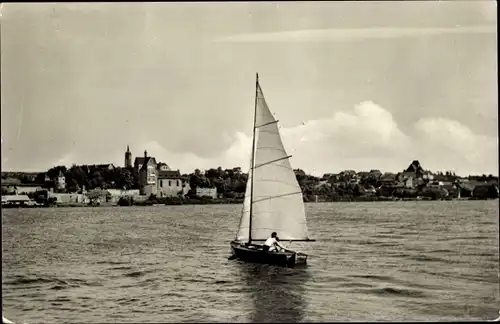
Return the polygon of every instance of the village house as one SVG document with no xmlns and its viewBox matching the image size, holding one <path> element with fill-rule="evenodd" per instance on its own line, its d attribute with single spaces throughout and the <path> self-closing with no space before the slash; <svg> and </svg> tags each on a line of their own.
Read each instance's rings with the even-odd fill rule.
<svg viewBox="0 0 500 324">
<path fill-rule="evenodd" d="M 35 192 L 44 190 L 43 187 L 43 185 L 31 184 L 18 184 L 14 189 L 17 195 L 18 194 L 26 194 L 33 193 Z"/>
<path fill-rule="evenodd" d="M 488 184 L 487 182 L 483 181 L 472 180 L 464 179 L 457 179 L 456 183 L 455 184 L 457 188 L 458 193 L 457 194 L 459 198 L 470 197 L 474 197 L 474 193 L 477 187 L 487 186 Z"/>
<path fill-rule="evenodd" d="M 91 165 L 90 168 L 95 170 L 104 171 L 110 171 L 115 169 L 116 168 L 114 164 L 108 163 L 106 164 L 101 164 Z"/>
<path fill-rule="evenodd" d="M 130 197 L 139 196 L 140 194 L 140 190 L 136 189 L 125 190 L 123 189 L 108 189 L 104 190 L 107 192 L 107 197 L 109 197 L 108 201 L 114 203 L 118 203 L 119 199 L 123 197 Z"/>
<path fill-rule="evenodd" d="M 165 163 L 161 162 L 159 162 L 157 166 L 158 170 L 158 171 L 162 172 L 163 171 L 171 171 L 170 167 Z"/>
<path fill-rule="evenodd" d="M 17 188 L 21 183 L 22 182 L 18 179 L 12 178 L 8 178 L 6 179 L 1 179 L 1 181 L 2 193 L 9 194 L 16 194 Z"/>
<path fill-rule="evenodd" d="M 428 171 L 424 171 L 423 176 L 422 174 L 422 179 L 426 182 L 433 181 L 435 176 L 432 172 Z"/>
<path fill-rule="evenodd" d="M 136 157 L 134 161 L 134 167 L 139 173 L 147 158 L 146 155 L 142 157 Z M 146 150 L 145 153 L 147 153 Z M 156 160 L 155 161 L 156 163 Z"/>
<path fill-rule="evenodd" d="M 210 197 L 214 199 L 218 198 L 217 197 L 217 189 L 215 188 L 203 188 L 197 187 L 196 190 L 196 196 L 201 197 Z"/>
<path fill-rule="evenodd" d="M 147 156 L 147 150 L 144 153 L 144 159 L 142 165 L 140 169 L 139 174 L 140 194 L 149 196 L 152 195 L 156 196 L 158 189 L 158 173 L 156 159 L 152 157 Z"/>
<path fill-rule="evenodd" d="M 142 166 L 144 163 L 145 158 L 143 157 L 136 157 L 134 161 L 134 168 L 139 172 L 141 170 Z"/>
<path fill-rule="evenodd" d="M 2 206 L 12 206 L 18 205 L 16 206 L 23 205 L 31 205 L 35 203 L 26 195 L 2 195 L 1 199 L 2 203 Z"/>
<path fill-rule="evenodd" d="M 448 181 L 443 181 L 441 187 L 440 185 L 440 189 L 444 190 L 449 194 L 447 195 L 455 199 L 458 195 L 458 189 L 455 183 Z"/>
<path fill-rule="evenodd" d="M 144 157 L 136 157 L 133 166 L 139 173 L 139 194 L 148 196 L 153 195 L 159 197 L 168 197 L 177 196 L 180 194 L 185 195 L 189 189 L 186 185 L 186 180 L 181 175 L 179 170 L 173 170 L 165 163 L 156 161 L 155 157 L 149 157 L 146 150 L 144 153 Z M 132 167 L 132 155 L 128 145 L 125 154 L 125 167 Z"/>
<path fill-rule="evenodd" d="M 403 171 L 400 175 L 398 180 L 404 187 L 409 188 L 414 188 L 418 185 L 423 184 L 423 178 L 425 171 L 418 160 L 413 160 L 407 169 Z"/>
<path fill-rule="evenodd" d="M 408 168 L 403 172 L 403 175 L 407 177 L 413 177 L 414 179 L 423 177 L 424 172 L 425 172 L 420 163 L 418 160 L 413 160 L 415 161 L 412 161 Z"/>
<path fill-rule="evenodd" d="M 401 181 L 405 188 L 414 188 L 416 185 L 416 179 L 414 180 L 413 176 L 409 175 L 411 176 L 405 176 Z"/>
<path fill-rule="evenodd" d="M 172 197 L 185 194 L 188 192 L 184 192 L 186 187 L 186 183 L 185 179 L 183 179 L 179 170 L 174 171 L 170 170 L 159 170 L 158 183 L 158 193 L 159 197 Z"/>
<path fill-rule="evenodd" d="M 55 189 L 59 191 L 65 190 L 66 188 L 66 180 L 64 175 L 62 171 L 60 170 L 58 175 L 55 180 Z"/>
<path fill-rule="evenodd" d="M 55 198 L 55 203 L 58 204 L 85 204 L 89 202 L 89 201 L 85 194 L 71 193 L 55 193 L 51 191 L 49 191 L 47 197 L 50 198 Z"/>
</svg>

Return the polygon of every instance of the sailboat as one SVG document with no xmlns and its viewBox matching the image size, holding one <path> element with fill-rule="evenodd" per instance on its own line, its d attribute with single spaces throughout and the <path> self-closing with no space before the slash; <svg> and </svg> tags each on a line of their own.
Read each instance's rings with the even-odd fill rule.
<svg viewBox="0 0 500 324">
<path fill-rule="evenodd" d="M 278 127 L 278 122 L 270 111 L 259 83 L 258 73 L 256 79 L 255 110 L 254 114 L 253 137 L 251 160 L 242 212 L 239 227 L 235 238 L 230 244 L 233 258 L 248 262 L 252 262 L 286 266 L 304 265 L 307 261 L 307 254 L 286 249 L 278 252 L 269 252 L 262 249 L 263 245 L 256 243 L 265 241 L 273 232 L 277 232 L 280 241 L 315 241 L 309 238 L 302 192 L 290 163 L 290 157 L 284 149 Z"/>
</svg>

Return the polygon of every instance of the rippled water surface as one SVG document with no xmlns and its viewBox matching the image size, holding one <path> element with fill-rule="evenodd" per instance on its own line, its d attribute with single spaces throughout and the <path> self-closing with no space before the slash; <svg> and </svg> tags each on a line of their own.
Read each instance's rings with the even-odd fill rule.
<svg viewBox="0 0 500 324">
<path fill-rule="evenodd" d="M 499 308 L 498 259 L 498 200 L 492 201 L 402 202 L 306 204 L 310 234 L 318 242 L 308 243 L 294 243 L 289 246 L 310 254 L 307 267 L 291 269 L 249 264 L 229 260 L 229 241 L 234 237 L 238 224 L 241 205 L 29 209 L 2 209 L 2 297 L 4 315 L 11 320 L 31 323 L 78 322 L 279 322 L 361 320 L 425 320 L 492 319 L 497 317 Z"/>
</svg>

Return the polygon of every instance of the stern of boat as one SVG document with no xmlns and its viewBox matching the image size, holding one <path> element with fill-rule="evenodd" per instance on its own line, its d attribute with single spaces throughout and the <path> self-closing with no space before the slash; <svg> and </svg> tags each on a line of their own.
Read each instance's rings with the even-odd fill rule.
<svg viewBox="0 0 500 324">
<path fill-rule="evenodd" d="M 307 261 L 308 254 L 298 252 L 295 256 L 295 264 L 298 265 L 306 265 Z"/>
</svg>

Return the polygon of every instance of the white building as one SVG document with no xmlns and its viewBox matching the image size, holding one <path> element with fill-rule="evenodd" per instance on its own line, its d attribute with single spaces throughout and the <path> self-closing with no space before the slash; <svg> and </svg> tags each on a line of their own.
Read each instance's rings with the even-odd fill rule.
<svg viewBox="0 0 500 324">
<path fill-rule="evenodd" d="M 182 178 L 179 170 L 174 171 L 170 170 L 161 170 L 161 168 L 159 172 L 158 183 L 158 197 L 175 197 L 180 195 L 178 194 L 184 195 L 187 193 L 186 188 L 186 181 Z"/>
<path fill-rule="evenodd" d="M 200 197 L 211 197 L 214 199 L 218 198 L 217 197 L 217 189 L 215 188 L 203 188 L 197 187 L 196 190 L 196 195 Z"/>
</svg>

